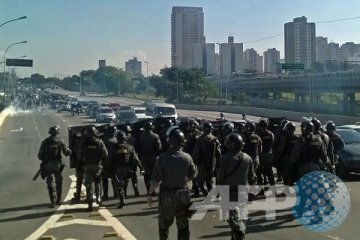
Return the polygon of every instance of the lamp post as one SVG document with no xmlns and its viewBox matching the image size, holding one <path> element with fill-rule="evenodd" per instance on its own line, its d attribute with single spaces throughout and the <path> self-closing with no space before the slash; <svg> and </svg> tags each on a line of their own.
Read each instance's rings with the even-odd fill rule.
<svg viewBox="0 0 360 240">
<path fill-rule="evenodd" d="M 218 49 L 220 61 L 219 66 L 219 74 L 220 90 L 220 104 L 221 106 L 223 101 L 222 100 L 223 98 L 222 93 L 223 95 L 223 91 L 222 87 L 223 89 L 222 74 L 222 64 L 221 49 L 221 43 L 216 43 L 219 47 L 219 49 Z"/>
<path fill-rule="evenodd" d="M 27 18 L 27 16 L 23 16 L 21 17 L 7 21 L 1 24 L 0 27 L 1 27 L 6 24 L 11 22 L 23 19 Z"/>
<path fill-rule="evenodd" d="M 6 96 L 5 91 L 5 74 L 6 68 L 5 70 L 6 62 L 5 64 L 6 60 L 6 54 L 9 49 L 10 48 L 15 45 L 26 43 L 28 42 L 26 41 L 22 41 L 20 42 L 16 42 L 12 44 L 7 47 L 4 53 L 3 61 L 4 65 L 3 72 L 3 87 L 4 93 Z M 1 26 L 5 24 L 5 23 L 1 25 Z"/>
</svg>

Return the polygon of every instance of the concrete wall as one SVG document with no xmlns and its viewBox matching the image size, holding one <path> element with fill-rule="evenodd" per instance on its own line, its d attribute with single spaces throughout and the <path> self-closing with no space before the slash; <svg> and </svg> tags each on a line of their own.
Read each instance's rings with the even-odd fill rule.
<svg viewBox="0 0 360 240">
<path fill-rule="evenodd" d="M 317 114 L 311 114 L 307 113 L 279 110 L 260 108 L 233 106 L 208 105 L 196 105 L 176 104 L 177 109 L 205 111 L 211 111 L 229 113 L 245 113 L 249 115 L 253 115 L 263 117 L 284 117 L 284 116 L 293 121 L 300 121 L 303 116 L 309 117 L 312 116 L 317 118 L 323 123 L 329 120 L 333 121 L 338 125 L 353 124 L 358 121 L 360 121 L 360 117 L 353 117 L 333 115 Z"/>
</svg>

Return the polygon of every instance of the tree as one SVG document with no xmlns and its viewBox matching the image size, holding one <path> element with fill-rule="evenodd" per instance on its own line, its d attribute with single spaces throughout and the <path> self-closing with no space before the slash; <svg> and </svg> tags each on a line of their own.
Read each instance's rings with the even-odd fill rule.
<svg viewBox="0 0 360 240">
<path fill-rule="evenodd" d="M 126 72 L 121 69 L 111 66 L 105 66 L 96 70 L 93 77 L 94 77 L 96 83 L 100 84 L 104 84 L 104 85 L 107 89 L 108 92 L 114 92 L 114 94 L 118 94 L 132 91 L 132 83 L 130 77 Z"/>
</svg>

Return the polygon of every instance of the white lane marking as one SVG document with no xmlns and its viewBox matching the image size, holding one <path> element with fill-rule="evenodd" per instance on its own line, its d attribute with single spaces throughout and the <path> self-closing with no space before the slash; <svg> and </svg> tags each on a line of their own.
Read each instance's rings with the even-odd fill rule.
<svg viewBox="0 0 360 240">
<path fill-rule="evenodd" d="M 21 127 L 18 129 L 12 130 L 9 132 L 19 132 L 23 131 L 23 128 Z"/>
<path fill-rule="evenodd" d="M 321 235 L 329 238 L 333 240 L 343 240 L 345 239 L 340 237 L 328 235 L 323 233 L 321 233 Z"/>
<path fill-rule="evenodd" d="M 115 217 L 106 209 L 99 209 L 99 212 L 101 216 L 105 218 L 106 222 L 107 220 L 115 230 L 120 237 L 125 240 L 136 240 L 136 239 Z"/>
<path fill-rule="evenodd" d="M 28 237 L 24 240 L 31 240 L 38 239 L 50 228 L 54 227 L 55 223 L 62 217 L 66 209 L 68 209 L 70 205 L 68 204 L 62 204 L 56 211 L 52 216 L 50 216 L 48 220 L 42 225 L 33 233 Z M 68 193 L 65 199 L 64 198 L 64 202 L 70 201 L 72 197 L 74 192 L 75 192 L 76 182 L 72 181 L 70 185 L 70 188 Z"/>
<path fill-rule="evenodd" d="M 117 233 L 122 239 L 127 240 L 137 240 L 107 209 L 99 209 L 98 212 L 106 221 L 87 220 L 81 219 L 70 219 L 72 220 L 57 222 L 64 214 L 65 210 L 74 209 L 78 209 L 79 207 L 86 208 L 88 204 L 81 204 L 71 205 L 70 202 L 71 199 L 76 190 L 76 178 L 74 175 L 70 175 L 71 182 L 68 194 L 64 200 L 64 203 L 69 201 L 69 204 L 62 204 L 50 218 L 33 233 L 28 237 L 24 240 L 30 240 L 39 239 L 48 229 L 57 227 L 66 226 L 72 224 L 85 224 L 105 226 L 111 226 Z M 84 191 L 86 187 L 82 186 L 82 191 Z"/>
<path fill-rule="evenodd" d="M 74 224 L 90 225 L 93 226 L 111 226 L 111 224 L 109 222 L 101 220 L 97 220 L 79 219 L 71 219 L 71 220 L 59 222 L 55 223 L 55 225 L 53 228 L 63 227 L 66 226 Z M 86 206 L 87 208 L 87 205 Z"/>
</svg>

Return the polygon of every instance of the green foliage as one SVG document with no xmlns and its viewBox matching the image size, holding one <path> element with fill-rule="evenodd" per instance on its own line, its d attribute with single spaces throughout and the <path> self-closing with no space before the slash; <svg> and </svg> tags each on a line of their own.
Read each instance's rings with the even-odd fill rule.
<svg viewBox="0 0 360 240">
<path fill-rule="evenodd" d="M 126 72 L 121 69 L 111 66 L 108 66 L 100 68 L 94 72 L 93 78 L 97 84 L 103 85 L 107 88 L 108 92 L 114 92 L 114 94 L 118 94 L 132 91 L 132 82 L 130 76 Z"/>
<path fill-rule="evenodd" d="M 152 86 L 156 89 L 156 97 L 163 96 L 169 101 L 175 102 L 177 97 L 177 86 L 179 93 L 179 102 L 197 102 L 201 100 L 206 101 L 209 95 L 215 94 L 215 88 L 213 82 L 206 77 L 201 70 L 196 68 L 190 69 L 178 68 L 172 67 L 170 68 L 165 68 L 160 70 L 160 75 L 156 76 L 154 75 L 150 77 L 149 81 Z"/>
</svg>

